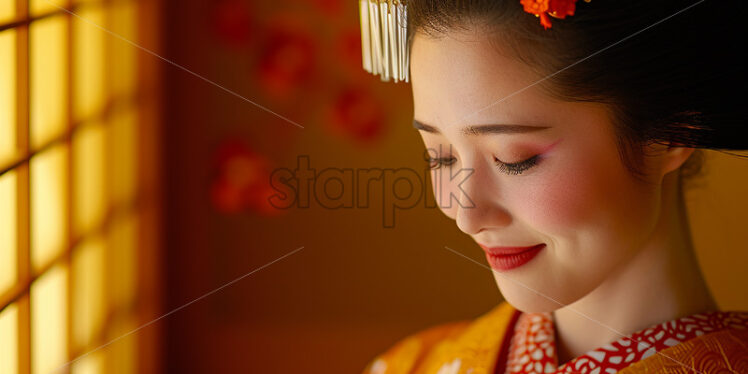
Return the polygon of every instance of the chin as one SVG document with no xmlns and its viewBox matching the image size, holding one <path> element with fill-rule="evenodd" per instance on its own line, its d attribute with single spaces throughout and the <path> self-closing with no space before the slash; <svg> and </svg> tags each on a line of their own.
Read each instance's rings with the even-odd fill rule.
<svg viewBox="0 0 748 374">
<path fill-rule="evenodd" d="M 573 300 L 567 302 L 566 298 L 546 293 L 542 293 L 531 290 L 532 287 L 526 287 L 514 281 L 507 279 L 502 275 L 494 274 L 498 286 L 501 293 L 507 302 L 515 308 L 526 313 L 531 313 L 552 312 L 565 306 L 575 301 Z"/>
</svg>

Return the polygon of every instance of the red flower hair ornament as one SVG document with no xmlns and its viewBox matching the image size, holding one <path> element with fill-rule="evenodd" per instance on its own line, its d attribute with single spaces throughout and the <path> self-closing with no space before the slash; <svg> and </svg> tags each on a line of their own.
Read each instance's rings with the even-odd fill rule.
<svg viewBox="0 0 748 374">
<path fill-rule="evenodd" d="M 560 19 L 564 19 L 565 17 L 574 15 L 576 0 L 520 0 L 520 3 L 523 5 L 525 12 L 531 13 L 540 18 L 540 22 L 544 29 L 547 29 L 551 27 L 549 16 Z M 583 0 L 586 2 L 590 2 L 590 0 Z"/>
<path fill-rule="evenodd" d="M 407 0 L 359 0 L 363 68 L 370 73 L 380 76 L 382 81 L 409 82 L 409 49 L 407 43 Z M 561 19 L 574 15 L 576 0 L 519 0 L 525 12 L 533 14 L 540 19 L 541 25 L 546 29 L 551 27 L 550 17 Z"/>
</svg>

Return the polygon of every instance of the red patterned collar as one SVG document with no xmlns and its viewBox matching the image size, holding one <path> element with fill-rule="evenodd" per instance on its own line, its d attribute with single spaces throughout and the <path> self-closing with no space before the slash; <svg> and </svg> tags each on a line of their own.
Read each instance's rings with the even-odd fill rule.
<svg viewBox="0 0 748 374">
<path fill-rule="evenodd" d="M 558 367 L 553 320 L 551 313 L 522 313 L 516 322 L 510 344 L 505 374 L 530 373 L 566 373 L 599 374 L 614 373 L 657 352 L 699 336 L 729 328 L 748 329 L 748 312 L 734 312 L 712 311 L 693 315 L 662 323 L 634 333 L 586 353 Z"/>
</svg>

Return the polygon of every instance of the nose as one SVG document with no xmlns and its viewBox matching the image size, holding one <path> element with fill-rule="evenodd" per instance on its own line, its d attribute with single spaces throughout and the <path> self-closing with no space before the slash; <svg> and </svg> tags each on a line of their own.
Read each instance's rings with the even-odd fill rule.
<svg viewBox="0 0 748 374">
<path fill-rule="evenodd" d="M 490 168 L 476 166 L 470 175 L 459 185 L 460 196 L 455 219 L 459 229 L 469 235 L 475 235 L 484 230 L 509 226 L 511 222 L 511 214 L 500 204 L 501 194 L 500 188 Z"/>
</svg>

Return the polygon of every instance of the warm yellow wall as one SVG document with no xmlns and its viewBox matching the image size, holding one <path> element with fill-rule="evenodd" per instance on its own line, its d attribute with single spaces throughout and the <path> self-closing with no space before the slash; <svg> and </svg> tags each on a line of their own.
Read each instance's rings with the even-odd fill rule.
<svg viewBox="0 0 748 374">
<path fill-rule="evenodd" d="M 707 151 L 704 173 L 699 185 L 688 191 L 686 196 L 694 242 L 702 268 L 708 283 L 720 307 L 725 310 L 748 310 L 748 158 L 742 158 L 713 151 Z"/>
</svg>

